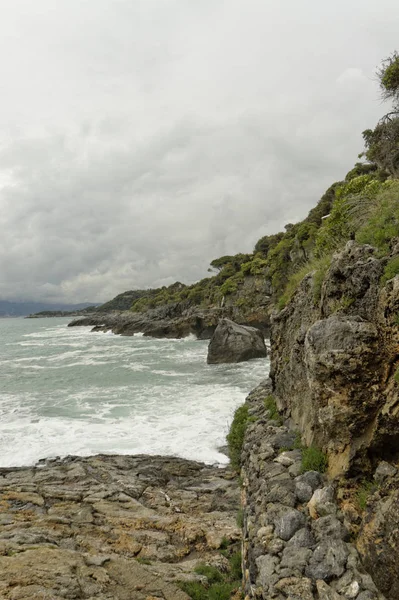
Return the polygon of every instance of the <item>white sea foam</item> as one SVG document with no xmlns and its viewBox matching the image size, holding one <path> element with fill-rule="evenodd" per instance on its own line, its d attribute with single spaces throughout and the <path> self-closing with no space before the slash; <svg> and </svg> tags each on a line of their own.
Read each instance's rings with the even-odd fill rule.
<svg viewBox="0 0 399 600">
<path fill-rule="evenodd" d="M 9 328 L 8 337 L 3 335 L 5 343 L 0 349 L 0 363 L 2 367 L 0 401 L 0 466 L 18 466 L 34 464 L 43 457 L 104 453 L 176 455 L 209 463 L 225 463 L 228 459 L 217 450 L 225 441 L 225 436 L 235 408 L 242 402 L 250 389 L 266 376 L 268 364 L 265 359 L 232 365 L 207 366 L 206 362 L 207 342 L 186 338 L 179 340 L 159 340 L 142 336 L 125 337 L 91 334 L 89 328 L 67 328 L 64 320 L 60 325 L 45 327 L 38 321 L 19 324 L 19 334 Z"/>
</svg>

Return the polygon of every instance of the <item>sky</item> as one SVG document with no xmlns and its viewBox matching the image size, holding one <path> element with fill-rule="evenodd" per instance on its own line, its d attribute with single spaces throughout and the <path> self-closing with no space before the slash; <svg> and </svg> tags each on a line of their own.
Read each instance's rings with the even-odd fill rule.
<svg viewBox="0 0 399 600">
<path fill-rule="evenodd" d="M 327 3 L 309 0 L 0 0 L 0 298 L 10 300 L 41 300 L 49 302 L 103 302 L 126 290 L 168 285 L 178 280 L 189 284 L 207 275 L 208 262 L 220 255 L 251 251 L 257 240 L 305 217 L 327 188 L 351 169 L 363 147 L 361 131 L 374 125 L 389 107 L 382 104 L 375 75 L 376 65 L 398 47 L 399 3 L 395 0 L 337 0 Z"/>
</svg>

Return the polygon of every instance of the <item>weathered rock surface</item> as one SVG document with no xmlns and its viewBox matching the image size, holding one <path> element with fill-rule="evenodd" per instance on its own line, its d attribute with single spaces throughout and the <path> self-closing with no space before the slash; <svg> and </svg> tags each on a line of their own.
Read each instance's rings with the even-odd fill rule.
<svg viewBox="0 0 399 600">
<path fill-rule="evenodd" d="M 372 469 L 376 461 L 399 454 L 399 387 L 394 377 L 399 354 L 399 329 L 397 325 L 397 316 L 399 312 L 399 277 L 394 278 L 381 289 L 380 280 L 387 259 L 378 259 L 372 246 L 358 246 L 355 242 L 349 242 L 344 250 L 335 255 L 322 285 L 321 300 L 315 304 L 312 275 L 307 276 L 286 308 L 275 315 L 272 321 L 271 340 L 272 349 L 271 372 L 278 407 L 302 434 L 303 442 L 307 445 L 316 444 L 328 454 L 330 476 L 338 476 L 348 472 L 364 473 Z"/>
<path fill-rule="evenodd" d="M 243 504 L 243 558 L 246 599 L 281 600 L 346 600 L 353 598 L 380 600 L 384 598 L 364 568 L 354 544 L 349 542 L 349 536 L 336 500 L 335 489 L 324 476 L 316 471 L 301 472 L 301 450 L 294 448 L 294 437 L 285 425 L 280 425 L 270 418 L 270 412 L 265 408 L 264 399 L 271 391 L 271 382 L 264 382 L 248 396 L 247 401 L 252 421 L 247 427 L 242 454 Z"/>
<path fill-rule="evenodd" d="M 36 468 L 0 469 L 0 598 L 10 600 L 46 599 L 147 600 L 154 599 L 183 600 L 189 597 L 175 585 L 179 581 L 201 578 L 192 571 L 200 561 L 223 568 L 228 567 L 228 561 L 218 551 L 222 543 L 239 539 L 240 533 L 235 522 L 240 496 L 237 483 L 230 470 L 209 467 L 199 463 L 166 457 L 100 456 L 86 458 L 71 457 L 47 462 Z"/>
<path fill-rule="evenodd" d="M 357 539 L 357 546 L 366 567 L 372 575 L 380 590 L 391 600 L 399 599 L 399 579 L 398 572 L 399 550 L 399 479 L 397 467 L 383 462 L 377 468 L 374 477 L 379 487 L 369 496 Z"/>
<path fill-rule="evenodd" d="M 229 363 L 235 363 L 249 360 L 255 358 L 265 357 L 267 353 L 263 334 L 260 330 L 253 327 L 248 327 L 235 323 L 228 319 L 221 319 L 218 325 L 209 344 L 207 360 L 208 364 Z"/>
</svg>

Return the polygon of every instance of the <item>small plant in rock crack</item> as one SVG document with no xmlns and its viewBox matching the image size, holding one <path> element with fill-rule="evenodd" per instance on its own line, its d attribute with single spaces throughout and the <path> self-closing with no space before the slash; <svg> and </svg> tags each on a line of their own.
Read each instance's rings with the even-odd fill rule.
<svg viewBox="0 0 399 600">
<path fill-rule="evenodd" d="M 249 415 L 249 409 L 247 404 L 243 404 L 242 406 L 238 407 L 234 414 L 234 417 L 229 432 L 226 437 L 229 451 L 229 455 L 232 467 L 238 471 L 241 465 L 241 454 L 244 441 L 245 433 L 249 423 L 255 421 L 254 417 Z"/>
<path fill-rule="evenodd" d="M 356 494 L 356 498 L 359 508 L 363 511 L 365 510 L 367 505 L 367 501 L 370 495 L 371 495 L 376 491 L 378 487 L 376 483 L 372 481 L 363 480 L 360 485 L 358 489 Z"/>
<path fill-rule="evenodd" d="M 302 472 L 311 471 L 317 471 L 323 473 L 327 470 L 328 462 L 327 457 L 321 450 L 314 446 L 311 446 L 307 448 L 303 448 L 302 453 Z"/>
<path fill-rule="evenodd" d="M 283 421 L 283 420 L 277 408 L 276 401 L 273 395 L 268 395 L 264 400 L 264 404 L 265 408 L 269 411 L 269 415 L 270 419 L 275 421 L 280 425 L 282 425 Z"/>
</svg>

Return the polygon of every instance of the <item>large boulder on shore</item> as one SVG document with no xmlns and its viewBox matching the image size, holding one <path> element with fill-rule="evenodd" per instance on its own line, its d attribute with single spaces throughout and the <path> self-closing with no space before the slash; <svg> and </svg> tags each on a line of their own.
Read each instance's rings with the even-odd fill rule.
<svg viewBox="0 0 399 600">
<path fill-rule="evenodd" d="M 230 363 L 235 363 L 267 356 L 263 333 L 259 330 L 253 327 L 239 325 L 228 319 L 221 319 L 210 342 L 208 349 L 207 364 Z"/>
</svg>

